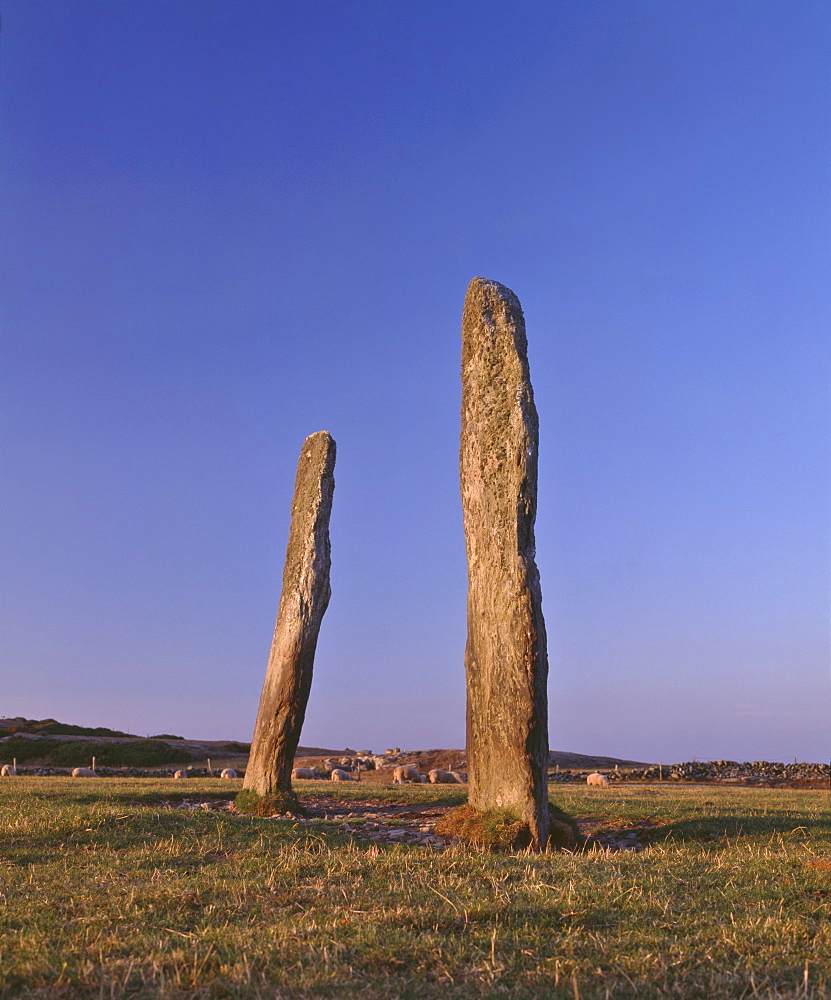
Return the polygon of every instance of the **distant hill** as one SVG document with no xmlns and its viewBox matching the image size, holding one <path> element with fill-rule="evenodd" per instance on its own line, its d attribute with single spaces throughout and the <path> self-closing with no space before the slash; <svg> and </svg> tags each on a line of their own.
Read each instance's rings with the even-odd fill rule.
<svg viewBox="0 0 831 1000">
<path fill-rule="evenodd" d="M 137 735 L 102 727 L 93 728 L 61 723 L 52 718 L 41 720 L 32 720 L 19 718 L 0 718 L 0 729 L 7 735 L 22 733 L 47 736 L 82 736 L 124 738 L 138 738 Z"/>
<path fill-rule="evenodd" d="M 191 762 L 195 759 L 193 754 L 181 747 L 172 746 L 164 741 L 144 739 L 130 740 L 75 740 L 63 738 L 63 734 L 53 737 L 30 734 L 15 733 L 0 740 L 0 754 L 5 762 L 16 759 L 22 763 L 36 762 L 45 766 L 73 767 L 90 765 L 91 758 L 95 757 L 98 766 L 115 767 L 152 767 L 175 763 Z"/>
<path fill-rule="evenodd" d="M 623 767 L 644 767 L 651 766 L 652 762 L 635 761 L 611 757 L 583 755 L 571 752 L 549 751 L 549 765 L 558 765 L 565 769 L 580 770 L 590 768 L 612 768 L 616 765 Z"/>
<path fill-rule="evenodd" d="M 89 728 L 59 722 L 54 719 L 32 720 L 19 718 L 0 718 L 0 742 L 12 735 L 95 737 L 101 739 L 142 739 L 136 735 L 102 727 Z M 612 757 L 594 756 L 551 750 L 549 754 L 549 765 L 574 770 L 621 767 L 625 768 L 650 766 L 653 762 L 634 761 Z M 183 750 L 191 751 L 192 759 L 201 759 L 202 755 L 211 756 L 223 752 L 230 755 L 243 755 L 249 752 L 251 744 L 234 741 L 218 741 L 186 740 L 182 737 L 169 734 L 162 734 L 149 739 L 160 741 L 175 741 L 184 743 Z M 299 746 L 295 757 L 334 757 L 355 755 L 355 751 L 347 747 L 342 750 Z M 411 751 L 408 756 L 420 756 L 433 753 L 447 753 L 455 760 L 464 758 L 464 750 L 442 751 Z"/>
</svg>

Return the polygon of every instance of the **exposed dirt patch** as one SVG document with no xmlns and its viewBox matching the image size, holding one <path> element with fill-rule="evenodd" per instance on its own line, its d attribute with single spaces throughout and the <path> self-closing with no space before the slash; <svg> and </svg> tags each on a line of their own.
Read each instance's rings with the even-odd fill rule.
<svg viewBox="0 0 831 1000">
<path fill-rule="evenodd" d="M 436 821 L 457 807 L 426 804 L 422 807 L 413 804 L 397 805 L 377 799 L 346 801 L 328 797 L 319 797 L 303 803 L 306 816 L 284 812 L 266 819 L 290 819 L 298 824 L 312 829 L 323 824 L 365 842 L 405 843 L 435 849 L 442 849 L 456 842 L 457 838 L 437 835 L 435 831 Z M 581 836 L 585 838 L 584 849 L 600 849 L 612 852 L 624 851 L 629 852 L 641 851 L 653 841 L 657 827 L 648 820 L 627 827 L 610 828 L 606 821 L 577 817 L 576 822 Z M 237 812 L 232 799 L 189 799 L 161 802 L 163 809 Z M 159 804 L 154 804 L 149 808 L 159 808 Z"/>
</svg>

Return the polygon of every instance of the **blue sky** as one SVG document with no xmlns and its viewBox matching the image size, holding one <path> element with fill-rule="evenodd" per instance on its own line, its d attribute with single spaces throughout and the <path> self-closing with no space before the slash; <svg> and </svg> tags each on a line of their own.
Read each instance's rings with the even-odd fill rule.
<svg viewBox="0 0 831 1000">
<path fill-rule="evenodd" d="M 831 9 L 825 2 L 575 0 L 571 2 L 335 2 L 0 0 L 0 166 L 2 170 L 2 611 L 3 713 L 211 738 L 250 739 L 277 606 L 295 465 L 303 437 L 325 427 L 339 444 L 332 531 L 332 602 L 323 623 L 303 743 L 331 746 L 462 746 L 464 737 L 465 562 L 458 485 L 460 315 L 467 281 L 480 274 L 510 286 L 523 302 L 541 431 L 537 545 L 549 637 L 551 747 L 653 760 L 698 757 L 827 759 L 829 751 L 829 294 Z"/>
</svg>

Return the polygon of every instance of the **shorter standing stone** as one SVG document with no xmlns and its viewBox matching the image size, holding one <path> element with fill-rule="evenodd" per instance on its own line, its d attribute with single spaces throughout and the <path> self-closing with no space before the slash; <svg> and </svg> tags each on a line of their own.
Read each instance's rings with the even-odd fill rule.
<svg viewBox="0 0 831 1000">
<path fill-rule="evenodd" d="M 263 797 L 275 797 L 282 802 L 292 799 L 291 772 L 303 724 L 312 681 L 313 665 L 320 625 L 330 598 L 330 554 L 329 525 L 334 487 L 335 442 L 326 430 L 311 435 L 304 442 L 298 463 L 280 605 L 243 787 Z"/>
</svg>

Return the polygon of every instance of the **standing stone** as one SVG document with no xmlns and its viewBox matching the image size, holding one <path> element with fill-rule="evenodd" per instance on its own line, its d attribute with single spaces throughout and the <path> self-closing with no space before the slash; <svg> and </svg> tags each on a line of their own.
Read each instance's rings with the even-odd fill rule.
<svg viewBox="0 0 831 1000">
<path fill-rule="evenodd" d="M 330 599 L 330 543 L 328 530 L 334 489 L 335 442 L 326 430 L 311 435 L 304 441 L 297 468 L 290 529 L 279 610 L 243 787 L 263 796 L 276 796 L 283 802 L 292 800 L 291 771 L 300 736 L 311 686 L 314 658 L 321 621 Z"/>
<path fill-rule="evenodd" d="M 547 846 L 549 826 L 548 801 L 547 649 L 534 537 L 537 490 L 538 420 L 530 381 L 524 317 L 516 294 L 498 283 L 477 276 L 468 287 L 462 320 L 462 422 L 460 459 L 462 500 L 468 564 L 468 635 L 465 658 L 467 690 L 467 759 L 469 775 L 469 804 L 475 811 L 503 807 L 516 812 L 529 830 L 534 849 Z"/>
</svg>

